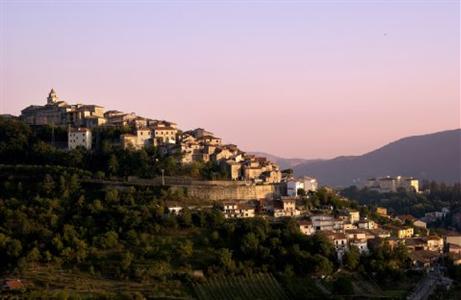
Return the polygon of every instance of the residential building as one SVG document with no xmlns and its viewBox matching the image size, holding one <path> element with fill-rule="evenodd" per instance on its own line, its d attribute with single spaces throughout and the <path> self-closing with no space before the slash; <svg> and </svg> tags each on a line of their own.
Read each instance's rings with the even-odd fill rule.
<svg viewBox="0 0 461 300">
<path fill-rule="evenodd" d="M 304 190 L 307 192 L 312 191 L 310 192 L 314 192 L 318 190 L 318 183 L 317 179 L 312 177 L 307 176 L 303 176 L 302 179 L 304 186 Z"/>
<path fill-rule="evenodd" d="M 234 201 L 226 201 L 228 202 L 224 202 L 222 207 L 223 213 L 225 218 L 229 219 L 230 218 L 251 218 L 255 217 L 255 207 L 254 207 L 250 205 Z"/>
<path fill-rule="evenodd" d="M 376 213 L 380 216 L 385 217 L 389 216 L 387 214 L 387 209 L 382 207 L 377 207 L 376 209 Z"/>
<path fill-rule="evenodd" d="M 354 224 L 360 221 L 360 212 L 355 210 L 350 210 L 349 213 L 349 219 L 350 223 Z"/>
<path fill-rule="evenodd" d="M 398 176 L 394 177 L 386 176 L 388 177 L 374 178 L 370 178 L 368 181 L 367 186 L 369 189 L 377 191 L 381 193 L 396 192 L 400 189 L 407 191 L 419 192 L 419 180 L 412 177 L 408 177 Z"/>
<path fill-rule="evenodd" d="M 299 223 L 299 227 L 301 232 L 302 233 L 306 235 L 311 235 L 315 233 L 315 229 L 311 221 L 307 220 L 301 220 L 297 223 Z"/>
<path fill-rule="evenodd" d="M 378 224 L 372 220 L 362 220 L 358 222 L 357 225 L 359 229 L 376 229 L 378 228 Z"/>
<path fill-rule="evenodd" d="M 298 216 L 300 215 L 300 211 L 296 209 L 296 199 L 291 197 L 282 197 L 281 199 L 273 201 L 273 213 L 274 217 L 281 217 Z"/>
<path fill-rule="evenodd" d="M 357 247 L 360 253 L 361 254 L 365 254 L 369 252 L 367 241 L 366 239 L 354 239 L 350 241 L 350 245 L 351 247 L 353 246 Z"/>
<path fill-rule="evenodd" d="M 323 231 L 327 230 L 330 231 L 334 231 L 335 224 L 335 220 L 333 216 L 329 215 L 314 215 L 310 217 L 315 230 L 318 231 Z"/>
<path fill-rule="evenodd" d="M 412 237 L 414 233 L 414 229 L 411 227 L 405 227 L 401 228 L 398 228 L 396 232 L 396 236 L 400 239 L 410 238 Z"/>
<path fill-rule="evenodd" d="M 128 149 L 130 148 L 135 150 L 139 150 L 144 148 L 149 147 L 152 145 L 152 133 L 150 129 L 146 128 L 140 128 L 136 130 L 135 134 L 122 134 L 121 137 L 121 144 L 124 149 Z"/>
<path fill-rule="evenodd" d="M 414 220 L 413 224 L 416 228 L 417 227 L 426 229 L 427 227 L 427 226 L 426 222 L 425 222 L 420 219 L 419 219 L 415 221 Z"/>
<path fill-rule="evenodd" d="M 152 136 L 154 140 L 154 145 L 165 143 L 166 144 L 175 144 L 176 142 L 176 137 L 178 130 L 175 128 L 171 126 L 167 126 L 163 123 L 160 123 L 153 127 L 153 132 Z"/>
<path fill-rule="evenodd" d="M 92 137 L 91 130 L 87 128 L 69 128 L 68 133 L 68 149 L 70 150 L 74 149 L 78 147 L 82 147 L 88 150 L 90 150 L 92 146 Z"/>
<path fill-rule="evenodd" d="M 304 184 L 303 182 L 299 180 L 292 179 L 288 181 L 287 180 L 286 186 L 287 184 L 287 196 L 294 196 L 294 197 L 298 196 L 298 192 L 300 189 L 304 189 Z"/>
</svg>

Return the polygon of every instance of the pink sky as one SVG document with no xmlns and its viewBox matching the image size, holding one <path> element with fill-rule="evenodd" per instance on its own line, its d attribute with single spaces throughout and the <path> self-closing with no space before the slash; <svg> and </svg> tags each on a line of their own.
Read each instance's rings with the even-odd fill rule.
<svg viewBox="0 0 461 300">
<path fill-rule="evenodd" d="M 135 4 L 122 1 L 100 1 L 95 4 L 83 1 L 61 4 L 57 2 L 1 1 L 0 112 L 17 114 L 29 104 L 43 104 L 51 87 L 55 88 L 59 96 L 70 103 L 82 102 L 102 105 L 106 108 L 138 113 L 143 116 L 174 121 L 183 129 L 203 127 L 248 151 L 263 151 L 286 157 L 321 158 L 364 153 L 399 138 L 460 127 L 459 1 L 394 1 L 389 3 L 349 1 L 321 2 L 240 2 L 178 1 L 166 2 L 140 1 Z"/>
</svg>

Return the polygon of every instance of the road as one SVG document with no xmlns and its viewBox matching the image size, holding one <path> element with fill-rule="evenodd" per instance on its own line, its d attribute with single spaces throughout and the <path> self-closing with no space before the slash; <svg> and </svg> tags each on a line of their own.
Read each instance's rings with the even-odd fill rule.
<svg viewBox="0 0 461 300">
<path fill-rule="evenodd" d="M 429 297 L 439 285 L 447 287 L 451 285 L 452 280 L 444 276 L 440 269 L 436 266 L 435 269 L 427 274 L 424 278 L 419 281 L 412 294 L 406 298 L 409 300 L 425 300 L 429 298 Z"/>
</svg>

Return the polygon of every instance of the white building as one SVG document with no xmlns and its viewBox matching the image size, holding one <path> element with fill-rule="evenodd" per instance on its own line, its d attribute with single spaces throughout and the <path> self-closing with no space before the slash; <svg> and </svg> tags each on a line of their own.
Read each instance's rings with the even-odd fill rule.
<svg viewBox="0 0 461 300">
<path fill-rule="evenodd" d="M 70 128 L 68 131 L 68 149 L 71 150 L 76 148 L 79 146 L 83 147 L 88 150 L 90 150 L 92 146 L 92 137 L 91 130 L 87 128 Z"/>
<path fill-rule="evenodd" d="M 306 176 L 302 178 L 302 179 L 304 186 L 304 190 L 307 192 L 311 191 L 313 192 L 317 191 L 318 187 L 318 182 L 316 178 Z"/>
<path fill-rule="evenodd" d="M 396 192 L 400 189 L 402 189 L 406 191 L 410 191 L 419 192 L 419 180 L 412 177 L 408 177 L 398 176 L 394 177 L 386 176 L 388 177 L 376 178 L 372 178 L 368 180 L 367 186 L 369 189 L 377 191 L 381 193 Z"/>
<path fill-rule="evenodd" d="M 287 196 L 294 197 L 298 196 L 298 190 L 300 189 L 304 189 L 304 184 L 303 182 L 299 180 L 292 179 L 287 182 Z"/>
<path fill-rule="evenodd" d="M 255 208 L 249 205 L 248 205 L 234 201 L 230 201 L 228 202 L 224 202 L 222 208 L 223 213 L 225 218 L 227 219 L 232 218 L 251 218 L 255 217 Z"/>
<path fill-rule="evenodd" d="M 318 183 L 316 179 L 311 177 L 306 176 L 298 179 L 291 179 L 287 181 L 287 195 L 290 196 L 298 196 L 298 189 L 302 189 L 306 192 L 312 191 L 313 192 L 317 191 L 318 187 Z"/>
</svg>

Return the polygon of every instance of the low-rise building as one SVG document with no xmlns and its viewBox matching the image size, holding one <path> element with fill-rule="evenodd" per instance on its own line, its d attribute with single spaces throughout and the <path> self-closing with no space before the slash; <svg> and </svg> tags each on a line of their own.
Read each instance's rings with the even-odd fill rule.
<svg viewBox="0 0 461 300">
<path fill-rule="evenodd" d="M 362 220 L 358 222 L 357 225 L 359 229 L 376 229 L 378 228 L 378 224 L 372 220 Z"/>
<path fill-rule="evenodd" d="M 411 227 L 404 227 L 400 228 L 397 228 L 396 232 L 396 236 L 400 239 L 410 238 L 412 237 L 414 233 L 414 229 Z"/>
<path fill-rule="evenodd" d="M 350 241 L 350 245 L 351 247 L 353 246 L 357 247 L 360 253 L 361 254 L 365 254 L 369 252 L 367 241 L 366 239 L 354 239 Z"/>
<path fill-rule="evenodd" d="M 251 218 L 255 217 L 255 207 L 252 206 L 247 204 L 242 203 L 235 201 L 228 201 L 223 203 L 223 208 L 222 206 L 224 216 L 226 219 L 237 218 Z"/>
<path fill-rule="evenodd" d="M 300 215 L 300 211 L 296 209 L 296 199 L 291 197 L 282 197 L 281 199 L 277 200 L 274 201 L 273 213 L 274 217 L 287 217 L 298 216 Z"/>
<path fill-rule="evenodd" d="M 315 233 L 315 229 L 311 221 L 307 220 L 301 220 L 297 223 L 299 223 L 299 227 L 301 232 L 302 233 L 306 235 L 311 235 Z"/>
<path fill-rule="evenodd" d="M 377 207 L 376 210 L 377 215 L 384 217 L 385 217 L 389 216 L 387 214 L 387 209 L 382 207 Z"/>
<path fill-rule="evenodd" d="M 130 149 L 139 150 L 148 147 L 152 146 L 152 133 L 150 129 L 146 128 L 138 128 L 135 134 L 122 134 L 121 137 L 121 144 L 124 149 Z"/>
</svg>

